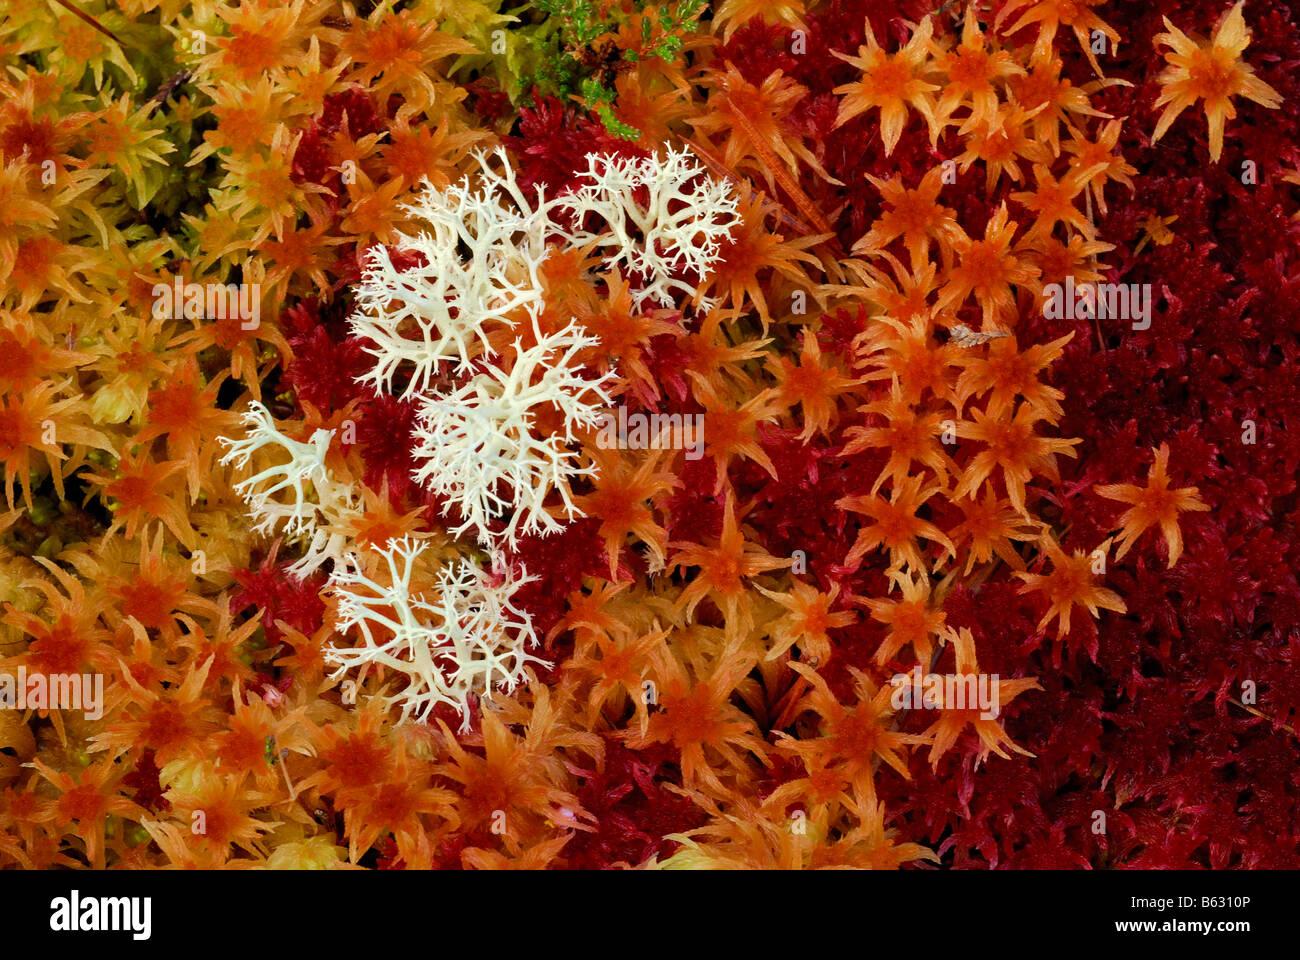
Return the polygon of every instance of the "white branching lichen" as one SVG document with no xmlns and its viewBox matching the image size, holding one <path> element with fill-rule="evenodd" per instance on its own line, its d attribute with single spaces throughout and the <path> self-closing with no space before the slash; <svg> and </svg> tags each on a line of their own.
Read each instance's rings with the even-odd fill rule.
<svg viewBox="0 0 1300 960">
<path fill-rule="evenodd" d="M 403 398 L 426 391 L 445 363 L 464 371 L 475 356 L 492 354 L 486 332 L 494 322 L 512 326 L 520 309 L 536 313 L 542 306 L 542 289 L 538 271 L 547 254 L 546 239 L 553 232 L 548 217 L 550 206 L 539 191 L 531 202 L 519 186 L 505 151 L 495 151 L 502 172 L 492 170 L 484 153 L 476 154 L 480 167 L 477 192 L 467 178 L 442 190 L 425 181 L 419 195 L 402 209 L 424 226 L 415 235 L 399 233 L 394 248 L 415 262 L 398 268 L 388 247 L 375 245 L 364 260 L 361 282 L 355 287 L 356 309 L 349 321 L 351 333 L 366 342 L 365 350 L 376 359 L 373 368 L 358 379 L 379 393 L 392 392 L 400 369 L 410 373 Z"/>
<path fill-rule="evenodd" d="M 478 175 L 440 190 L 426 181 L 405 211 L 417 225 L 416 232 L 399 234 L 393 246 L 376 245 L 365 257 L 348 328 L 375 362 L 358 380 L 381 395 L 396 393 L 415 402 L 414 480 L 445 499 L 458 536 L 469 532 L 492 552 L 517 547 L 520 536 L 553 534 L 582 513 L 573 502 L 572 482 L 596 473 L 578 445 L 582 431 L 598 429 L 610 406 L 616 373 L 586 370 L 579 356 L 600 344 L 575 322 L 548 334 L 538 328 L 545 307 L 541 272 L 551 241 L 589 246 L 634 283 L 636 306 L 671 306 L 685 296 L 701 304 L 699 292 L 741 216 L 731 182 L 710 178 L 692 153 L 665 146 L 658 157 L 630 158 L 590 155 L 584 183 L 570 196 L 547 201 L 540 187 L 531 198 L 518 184 L 507 153 L 477 154 Z M 413 538 L 392 539 L 385 548 L 362 549 L 349 534 L 366 515 L 361 490 L 334 477 L 326 463 L 333 432 L 320 428 L 304 443 L 281 434 L 264 405 L 255 402 L 244 415 L 245 439 L 220 439 L 229 449 L 221 463 L 258 471 L 236 485 L 261 535 L 283 535 L 302 545 L 303 556 L 288 569 L 301 577 L 332 561 L 328 590 L 337 602 L 337 629 L 354 642 L 326 650 L 337 677 L 356 669 L 359 681 L 380 667 L 409 679 L 388 701 L 401 709 L 402 719 L 426 719 L 440 703 L 454 707 L 468 726 L 471 700 L 516 687 L 529 664 L 545 664 L 527 651 L 538 643 L 529 614 L 512 604 L 520 585 L 535 579 L 522 572 L 488 573 L 466 558 L 429 571 L 418 562 L 427 545 Z M 530 347 L 517 336 L 507 350 L 503 335 L 521 323 L 531 326 Z M 426 595 L 412 586 L 418 569 L 418 582 L 433 584 Z"/>
<path fill-rule="evenodd" d="M 334 431 L 317 429 L 307 442 L 296 441 L 280 433 L 265 405 L 254 401 L 240 418 L 246 428 L 246 436 L 236 441 L 222 436 L 218 441 L 229 449 L 220 462 L 245 469 L 253 457 L 265 450 L 281 452 L 288 462 L 273 464 L 233 486 L 246 503 L 257 534 L 269 536 L 279 533 L 304 545 L 304 555 L 287 569 L 296 576 L 306 576 L 331 559 L 337 564 L 349 550 L 348 541 L 341 528 L 345 519 L 357 515 L 356 496 L 351 485 L 337 481 L 325 463 Z"/>
<path fill-rule="evenodd" d="M 543 336 L 534 324 L 535 345 L 525 349 L 516 340 L 510 372 L 491 366 L 456 389 L 427 396 L 418 408 L 414 455 L 419 464 L 413 475 L 418 482 L 449 500 L 464 520 L 453 533 L 473 532 L 481 543 L 515 545 L 520 535 L 557 533 L 563 526 L 546 507 L 547 497 L 556 492 L 566 520 L 582 515 L 571 499 L 570 484 L 575 478 L 594 474 L 592 466 L 581 466 L 578 452 L 572 449 L 579 429 L 596 427 L 612 401 L 606 387 L 616 378 L 612 371 L 588 380 L 576 354 L 599 343 L 574 322 L 557 332 Z M 557 431 L 541 436 L 537 419 L 544 409 L 550 417 L 558 410 L 563 422 Z"/>
<path fill-rule="evenodd" d="M 606 266 L 615 266 L 643 283 L 633 297 L 638 308 L 649 302 L 662 306 L 672 306 L 680 295 L 695 297 L 698 290 L 681 275 L 694 275 L 696 285 L 708 278 L 720 255 L 721 247 L 741 221 L 737 198 L 730 181 L 710 178 L 691 152 L 667 147 L 663 155 L 640 158 L 587 155 L 586 183 L 574 193 L 556 202 L 573 216 L 574 232 L 565 234 L 571 242 L 604 250 Z M 603 222 L 594 232 L 583 227 L 591 214 Z"/>
<path fill-rule="evenodd" d="M 471 697 L 490 698 L 495 690 L 510 691 L 523 679 L 528 664 L 550 665 L 527 652 L 539 642 L 528 615 L 512 605 L 511 599 L 520 586 L 535 579 L 525 573 L 488 573 L 466 558 L 442 568 L 432 600 L 412 591 L 412 574 L 427 544 L 403 537 L 375 550 L 384 560 L 378 581 L 365 573 L 362 558 L 354 556 L 333 571 L 328 586 L 337 600 L 339 633 L 355 630 L 361 643 L 351 647 L 332 646 L 325 651 L 326 661 L 336 667 L 336 678 L 356 668 L 362 674 L 378 665 L 407 676 L 407 685 L 388 698 L 389 704 L 400 707 L 403 719 L 425 720 L 438 704 L 447 704 L 460 712 L 463 730 L 469 726 Z"/>
</svg>

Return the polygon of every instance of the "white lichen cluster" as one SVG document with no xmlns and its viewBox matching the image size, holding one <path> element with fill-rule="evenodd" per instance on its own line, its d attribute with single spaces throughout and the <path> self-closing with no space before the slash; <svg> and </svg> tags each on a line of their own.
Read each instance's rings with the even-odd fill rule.
<svg viewBox="0 0 1300 960">
<path fill-rule="evenodd" d="M 254 401 L 240 418 L 247 429 L 244 439 L 232 440 L 221 436 L 218 441 L 229 449 L 219 462 L 243 469 L 256 457 L 259 465 L 268 460 L 275 461 L 233 487 L 244 500 L 255 523 L 253 531 L 264 536 L 282 535 L 302 545 L 304 555 L 287 569 L 301 578 L 320 568 L 328 560 L 338 563 L 351 549 L 343 529 L 347 520 L 359 515 L 357 495 L 352 486 L 336 479 L 325 462 L 334 431 L 318 428 L 306 442 L 296 441 L 279 432 L 266 406 Z"/>
<path fill-rule="evenodd" d="M 695 285 L 707 278 L 739 216 L 731 184 L 709 178 L 690 153 L 668 148 L 663 156 L 629 160 L 589 155 L 586 183 L 566 199 L 524 194 L 504 150 L 478 155 L 479 177 L 440 189 L 427 182 L 404 210 L 419 227 L 366 255 L 349 326 L 375 362 L 358 380 L 379 394 L 397 393 L 417 404 L 414 480 L 443 498 L 459 520 L 455 535 L 471 534 L 494 558 L 492 574 L 465 557 L 431 571 L 424 543 L 407 537 L 363 550 L 347 535 L 364 520 L 361 492 L 336 478 L 325 463 L 334 431 L 318 428 L 305 444 L 285 437 L 259 402 L 244 413 L 245 439 L 221 441 L 230 448 L 221 463 L 261 469 L 237 485 L 261 534 L 287 536 L 303 545 L 304 555 L 289 570 L 302 577 L 331 563 L 327 589 L 336 601 L 338 633 L 355 637 L 353 646 L 333 646 L 325 654 L 338 676 L 383 667 L 406 676 L 407 684 L 388 699 L 408 719 L 424 720 L 439 703 L 454 706 L 467 726 L 471 700 L 517 686 L 529 664 L 545 663 L 527 651 L 538 643 L 529 615 L 511 602 L 521 585 L 535 579 L 496 561 L 523 536 L 553 534 L 582 513 L 573 502 L 571 484 L 595 471 L 579 449 L 579 434 L 598 426 L 611 403 L 612 371 L 598 376 L 578 359 L 599 343 L 575 322 L 545 334 L 537 323 L 545 306 L 541 269 L 553 242 L 592 248 L 635 283 L 637 306 L 699 296 Z M 427 594 L 412 585 L 417 573 L 421 582 L 437 583 Z M 526 323 L 528 345 L 516 329 Z"/>
<path fill-rule="evenodd" d="M 258 471 L 233 486 L 246 503 L 257 534 L 283 536 L 302 545 L 304 555 L 286 569 L 303 578 L 331 561 L 332 569 L 326 590 L 336 599 L 336 631 L 343 635 L 355 630 L 362 645 L 326 647 L 325 660 L 336 667 L 335 679 L 358 667 L 362 674 L 378 665 L 407 676 L 406 686 L 387 700 L 401 709 L 401 720 L 424 720 L 440 702 L 456 708 L 467 727 L 472 697 L 490 697 L 493 690 L 512 690 L 524 677 L 526 665 L 546 663 L 526 651 L 539 643 L 528 615 L 510 602 L 521 585 L 536 579 L 495 562 L 502 572 L 489 573 L 465 557 L 439 570 L 436 594 L 431 601 L 412 591 L 412 577 L 428 544 L 411 538 L 391 539 L 385 547 L 362 550 L 346 533 L 364 518 L 356 488 L 337 479 L 326 462 L 334 431 L 318 428 L 305 443 L 282 434 L 264 404 L 253 402 L 242 418 L 247 434 L 241 439 L 219 438 L 228 449 L 221 463 Z"/>
<path fill-rule="evenodd" d="M 360 646 L 328 648 L 324 658 L 337 667 L 336 678 L 355 668 L 362 675 L 380 665 L 407 676 L 407 686 L 388 700 L 401 709 L 402 719 L 426 720 L 438 703 L 452 705 L 462 716 L 462 729 L 468 727 L 470 698 L 488 696 L 495 690 L 511 691 L 522 679 L 527 664 L 549 665 L 526 651 L 538 643 L 529 615 L 510 603 L 517 588 L 533 579 L 526 572 L 490 574 L 466 559 L 443 567 L 431 599 L 413 591 L 412 576 L 417 560 L 428 545 L 405 537 L 378 550 L 386 575 L 378 580 L 367 574 L 356 556 L 334 570 L 329 586 L 337 601 L 338 631 L 357 631 Z"/>
<path fill-rule="evenodd" d="M 584 183 L 573 195 L 548 201 L 540 189 L 530 198 L 519 186 L 507 155 L 499 149 L 494 155 L 497 171 L 481 153 L 477 189 L 466 179 L 442 190 L 428 184 L 405 210 L 422 228 L 400 236 L 395 247 L 415 265 L 398 269 L 387 249 L 377 249 L 366 262 L 350 327 L 376 361 L 360 379 L 378 392 L 395 391 L 400 371 L 408 378 L 400 393 L 418 403 L 415 480 L 446 499 L 449 514 L 461 517 L 456 534 L 471 534 L 487 548 L 514 547 L 520 535 L 554 533 L 580 513 L 571 501 L 570 484 L 590 472 L 573 448 L 578 430 L 595 425 L 611 399 L 605 387 L 614 375 L 588 380 L 576 354 L 597 344 L 575 323 L 545 338 L 536 329 L 544 303 L 540 273 L 549 242 L 590 246 L 603 252 L 606 265 L 638 279 L 637 303 L 667 304 L 698 291 L 683 277 L 706 278 L 738 216 L 731 184 L 710 178 L 690 153 L 667 148 L 662 157 L 623 159 L 590 155 Z M 490 344 L 521 322 L 530 323 L 539 343 L 495 358 Z M 536 411 L 558 409 L 563 417 L 557 431 L 542 434 Z"/>
<path fill-rule="evenodd" d="M 367 344 L 364 349 L 376 359 L 373 367 L 358 379 L 379 393 L 392 392 L 397 371 L 405 368 L 410 376 L 401 396 L 408 397 L 426 391 L 445 364 L 465 372 L 476 355 L 492 355 L 487 333 L 495 323 L 513 326 L 521 309 L 533 316 L 542 306 L 542 288 L 538 271 L 547 254 L 548 206 L 541 193 L 531 203 L 519 186 L 504 150 L 495 153 L 504 170 L 497 174 L 480 154 L 479 190 L 472 190 L 468 178 L 443 190 L 427 185 L 403 210 L 423 226 L 416 234 L 399 233 L 394 247 L 416 263 L 398 268 L 386 246 L 375 245 L 364 260 L 361 281 L 355 288 L 356 310 L 349 320 L 351 333 Z"/>
<path fill-rule="evenodd" d="M 564 526 L 547 508 L 546 500 L 553 492 L 560 500 L 556 508 L 567 520 L 581 514 L 571 500 L 571 480 L 594 473 L 594 467 L 583 466 L 574 445 L 578 428 L 596 428 L 611 402 L 607 387 L 616 377 L 611 371 L 593 380 L 583 376 L 576 355 L 599 343 L 574 322 L 559 332 L 544 336 L 534 327 L 535 345 L 524 349 L 517 340 L 509 372 L 494 366 L 455 389 L 429 395 L 419 407 L 415 454 L 419 464 L 415 479 L 456 504 L 463 519 L 454 534 L 473 532 L 482 542 L 514 545 L 520 535 L 557 533 Z M 535 423 L 541 409 L 560 412 L 563 427 L 557 432 L 539 436 Z"/>
<path fill-rule="evenodd" d="M 606 264 L 642 281 L 633 298 L 638 308 L 648 303 L 669 307 L 681 297 L 697 297 L 697 285 L 708 278 L 730 233 L 740 222 L 737 198 L 729 181 L 710 178 L 689 151 L 669 148 L 664 157 L 628 158 L 588 155 L 587 183 L 558 203 L 571 214 L 575 230 L 568 235 L 571 242 L 595 247 L 603 252 Z M 594 218 L 599 222 L 595 231 L 583 226 Z M 693 274 L 694 284 L 682 278 Z"/>
</svg>

